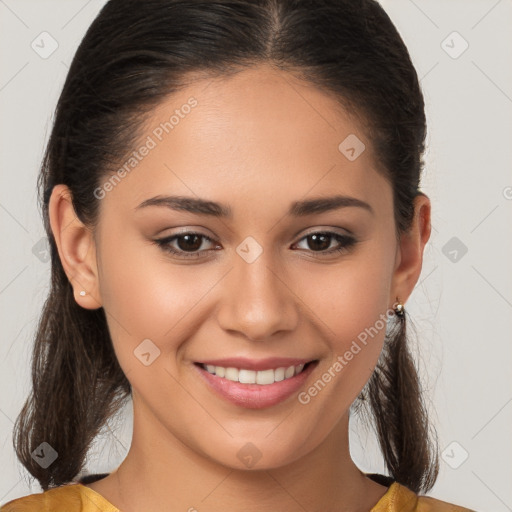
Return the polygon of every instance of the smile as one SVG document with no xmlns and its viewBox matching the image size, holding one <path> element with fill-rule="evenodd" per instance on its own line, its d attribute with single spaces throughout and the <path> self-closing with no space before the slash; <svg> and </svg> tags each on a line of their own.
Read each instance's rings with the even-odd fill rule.
<svg viewBox="0 0 512 512">
<path fill-rule="evenodd" d="M 232 367 L 226 367 L 210 365 L 202 365 L 209 373 L 226 379 L 235 382 L 239 382 L 245 384 L 251 384 L 268 385 L 291 378 L 302 372 L 305 366 L 303 363 L 298 365 L 258 371 L 247 369 L 240 369 Z"/>
<path fill-rule="evenodd" d="M 276 405 L 284 401 L 302 388 L 311 373 L 318 364 L 318 359 L 304 363 L 300 363 L 296 365 L 282 366 L 260 370 L 197 363 L 193 365 L 197 370 L 206 386 L 214 395 L 228 401 L 237 406 L 253 409 L 260 409 Z"/>
</svg>

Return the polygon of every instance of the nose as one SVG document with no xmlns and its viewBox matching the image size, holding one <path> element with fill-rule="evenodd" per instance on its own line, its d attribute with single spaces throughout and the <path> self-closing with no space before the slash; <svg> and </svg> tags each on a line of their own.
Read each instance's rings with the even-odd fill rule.
<svg viewBox="0 0 512 512">
<path fill-rule="evenodd" d="M 255 262 L 248 263 L 241 258 L 235 262 L 235 268 L 226 276 L 224 292 L 222 296 L 222 303 L 218 311 L 218 321 L 222 329 L 232 334 L 236 333 L 252 341 L 262 341 L 267 340 L 277 333 L 295 330 L 299 319 L 299 300 L 293 289 L 293 283 L 288 273 L 281 269 L 271 262 L 264 251 Z"/>
</svg>

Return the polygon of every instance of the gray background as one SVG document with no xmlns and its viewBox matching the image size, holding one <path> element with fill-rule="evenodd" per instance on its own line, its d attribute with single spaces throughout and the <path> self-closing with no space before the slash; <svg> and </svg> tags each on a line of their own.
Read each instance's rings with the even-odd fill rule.
<svg viewBox="0 0 512 512">
<path fill-rule="evenodd" d="M 386 0 L 381 2 L 398 28 L 410 51 L 424 90 L 429 127 L 426 163 L 422 189 L 433 200 L 432 235 L 426 248 L 423 273 L 406 307 L 415 323 L 418 341 L 412 344 L 429 397 L 432 417 L 439 434 L 442 453 L 440 477 L 429 495 L 480 511 L 512 511 L 512 442 L 511 330 L 512 324 L 512 229 L 512 143 L 512 34 L 510 30 L 512 4 L 511 0 Z M 30 487 L 26 472 L 15 458 L 11 439 L 13 423 L 29 390 L 32 337 L 48 288 L 50 266 L 44 248 L 44 233 L 36 202 L 36 176 L 51 126 L 52 114 L 73 54 L 87 28 L 105 2 L 99 1 L 0 0 L 0 143 L 0 222 L 2 233 L 0 296 L 2 335 L 0 346 L 0 503 L 41 490 L 35 482 Z M 123 460 L 131 441 L 131 404 L 119 424 L 112 422 L 99 437 L 88 459 L 89 472 L 111 471 Z M 355 420 L 351 424 L 351 450 L 356 462 L 363 471 L 385 471 L 374 437 Z M 40 55 L 51 50 L 54 43 L 59 45 L 51 55 Z"/>
</svg>

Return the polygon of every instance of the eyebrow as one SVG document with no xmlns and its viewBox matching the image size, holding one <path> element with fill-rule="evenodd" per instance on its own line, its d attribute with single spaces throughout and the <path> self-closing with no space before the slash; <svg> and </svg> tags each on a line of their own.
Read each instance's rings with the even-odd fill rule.
<svg viewBox="0 0 512 512">
<path fill-rule="evenodd" d="M 152 206 L 161 206 L 179 211 L 186 211 L 194 214 L 210 216 L 220 218 L 232 218 L 232 209 L 227 205 L 203 199 L 184 196 L 156 196 L 144 201 L 134 209 L 137 210 Z M 318 214 L 333 210 L 350 207 L 357 207 L 362 208 L 374 215 L 375 213 L 370 204 L 354 197 L 341 195 L 329 197 L 322 197 L 293 202 L 290 207 L 288 212 L 288 216 L 301 217 L 313 214 Z"/>
</svg>

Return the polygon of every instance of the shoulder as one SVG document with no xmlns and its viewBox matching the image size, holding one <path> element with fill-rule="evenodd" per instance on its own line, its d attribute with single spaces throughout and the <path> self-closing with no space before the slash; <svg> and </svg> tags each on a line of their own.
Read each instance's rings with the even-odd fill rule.
<svg viewBox="0 0 512 512">
<path fill-rule="evenodd" d="M 90 489 L 80 484 L 69 484 L 50 489 L 41 493 L 33 494 L 12 500 L 0 507 L 0 512 L 109 512 L 120 512 L 108 502 L 107 502 L 99 495 Z"/>
<path fill-rule="evenodd" d="M 476 512 L 476 511 L 427 496 L 420 496 L 415 493 L 406 487 L 396 482 L 389 487 L 388 491 L 370 512 Z"/>
<path fill-rule="evenodd" d="M 436 499 L 432 497 L 423 496 L 419 496 L 418 501 L 417 512 L 476 512 L 476 511 L 460 506 Z"/>
</svg>

